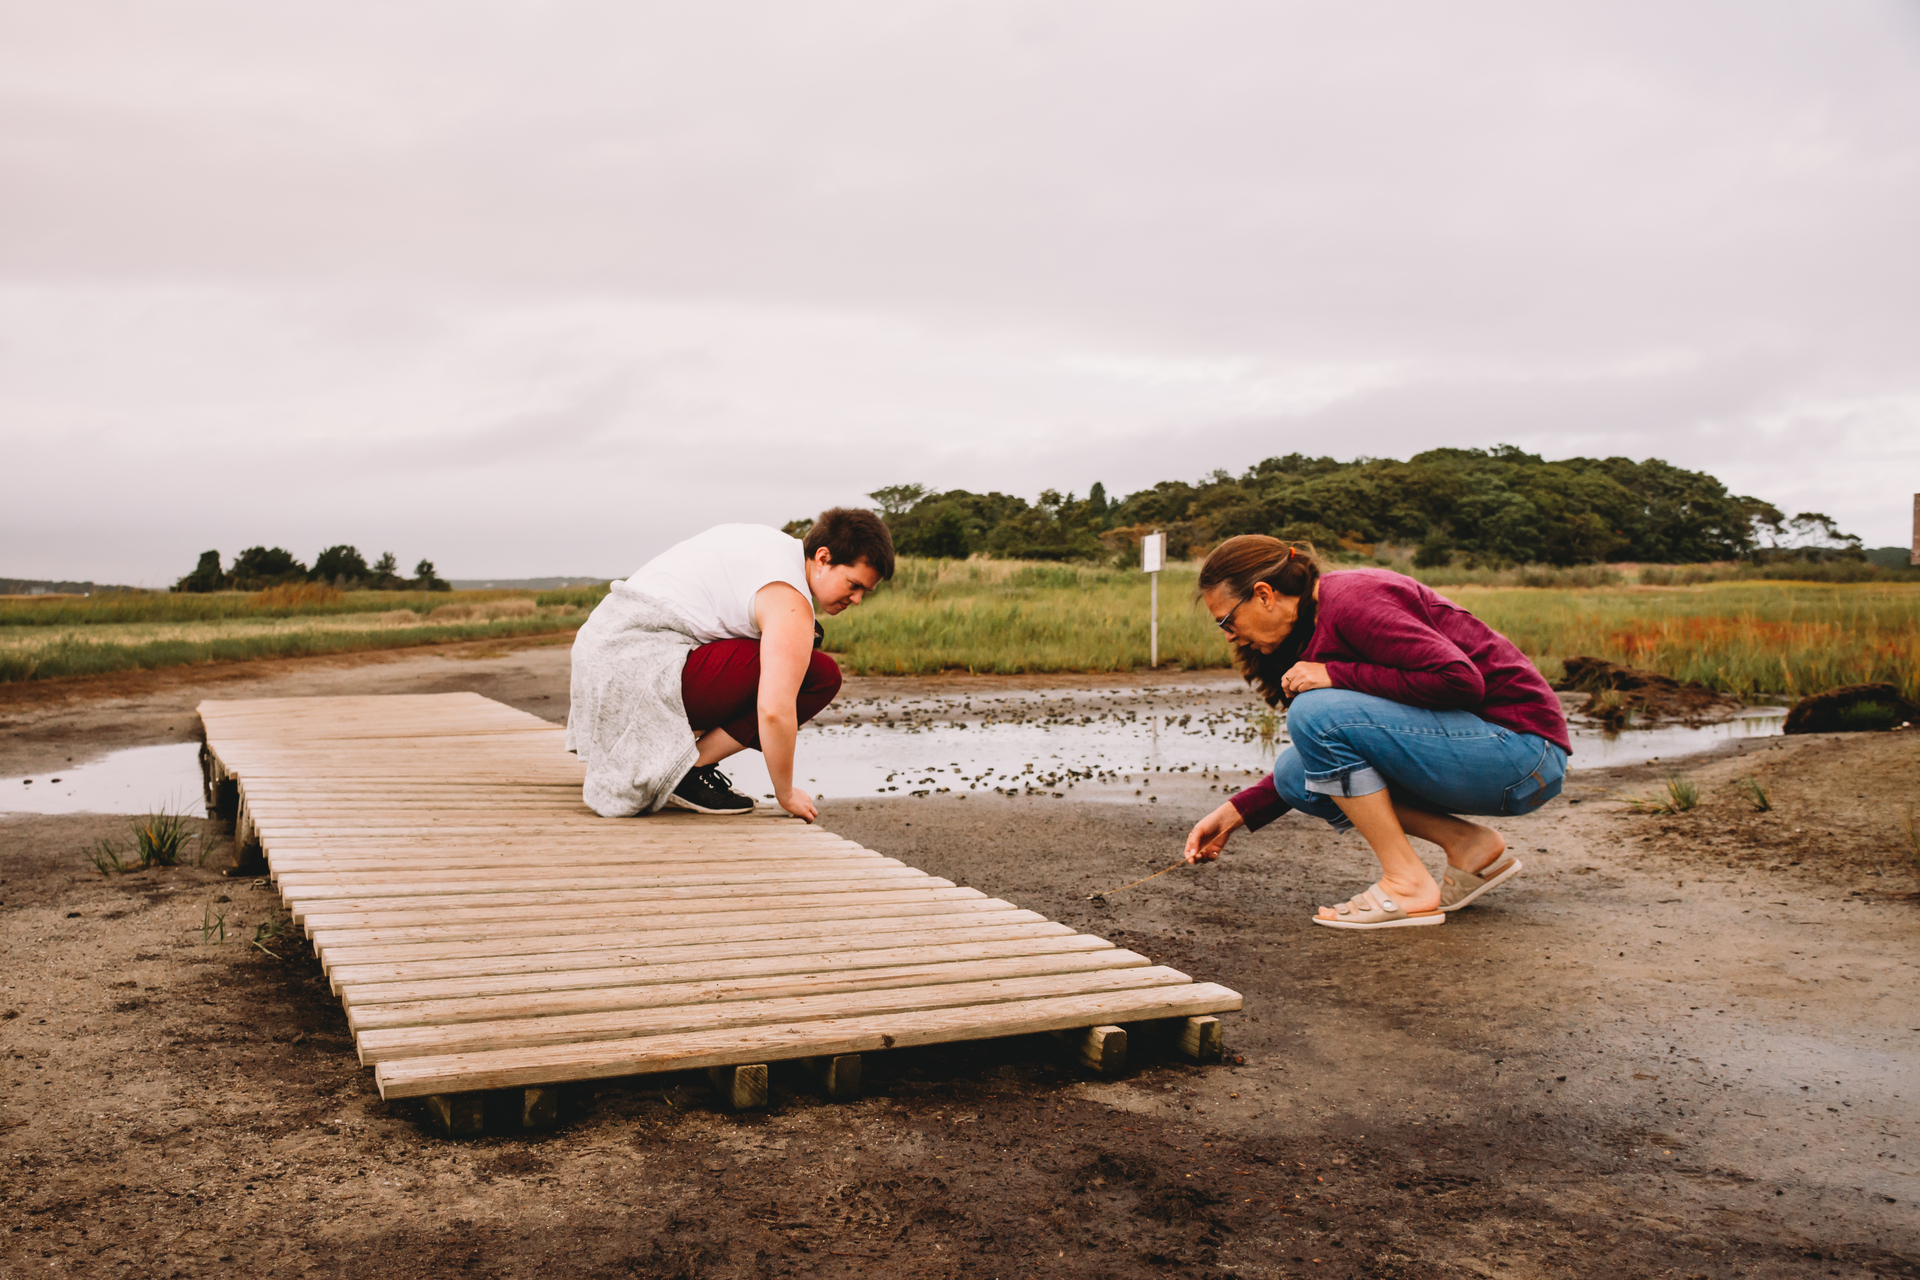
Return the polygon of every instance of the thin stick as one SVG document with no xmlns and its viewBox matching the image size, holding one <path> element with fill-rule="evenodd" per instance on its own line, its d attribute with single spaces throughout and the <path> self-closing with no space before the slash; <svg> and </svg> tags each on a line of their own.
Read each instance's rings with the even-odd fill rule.
<svg viewBox="0 0 1920 1280">
<path fill-rule="evenodd" d="M 1133 888 L 1188 864 L 1184 858 L 1157 872 L 1111 891 L 1091 894 L 1086 897 L 1088 901 L 1105 898 L 1109 893 L 1116 893 Z"/>
</svg>

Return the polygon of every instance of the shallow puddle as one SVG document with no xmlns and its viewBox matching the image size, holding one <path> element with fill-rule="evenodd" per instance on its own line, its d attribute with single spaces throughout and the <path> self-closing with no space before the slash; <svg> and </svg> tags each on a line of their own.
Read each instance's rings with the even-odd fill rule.
<svg viewBox="0 0 1920 1280">
<path fill-rule="evenodd" d="M 1239 681 L 1159 690 L 1042 691 L 956 698 L 878 699 L 834 709 L 833 723 L 806 725 L 799 738 L 797 780 L 817 796 L 899 795 L 980 792 L 1066 794 L 1078 786 L 1083 796 L 1121 801 L 1152 793 L 1151 780 L 1170 773 L 1202 774 L 1232 791 L 1270 770 L 1275 753 L 1288 742 L 1282 716 L 1276 724 Z M 1610 733 L 1574 726 L 1574 770 L 1683 758 L 1741 738 L 1779 735 L 1785 715 L 1778 708 L 1754 708 L 1724 723 L 1695 727 L 1675 726 Z M 749 751 L 721 765 L 741 790 L 758 797 L 772 798 L 763 758 Z"/>
<path fill-rule="evenodd" d="M 1265 773 L 1286 739 L 1283 717 L 1270 717 L 1237 680 L 1225 680 L 1161 689 L 1124 688 L 1021 692 L 953 697 L 867 699 L 835 704 L 822 721 L 803 727 L 798 746 L 800 785 L 819 797 L 954 793 L 1069 794 L 1120 801 L 1153 794 L 1152 781 L 1173 773 L 1205 775 L 1230 792 Z M 0 812 L 145 814 L 162 810 L 202 812 L 198 746 L 188 743 L 128 749 L 81 766 L 25 778 L 0 779 Z M 1730 721 L 1692 728 L 1675 726 L 1610 734 L 1575 726 L 1575 770 L 1680 759 L 1737 739 L 1779 735 L 1785 715 L 1778 708 L 1754 708 Z M 721 766 L 743 792 L 770 800 L 773 791 L 759 752 L 745 752 Z"/>
<path fill-rule="evenodd" d="M 199 815 L 204 813 L 198 743 L 186 743 L 134 748 L 118 752 L 80 766 L 24 777 L 0 779 L 0 812 L 54 814 L 85 812 L 140 815 L 162 811 Z"/>
</svg>

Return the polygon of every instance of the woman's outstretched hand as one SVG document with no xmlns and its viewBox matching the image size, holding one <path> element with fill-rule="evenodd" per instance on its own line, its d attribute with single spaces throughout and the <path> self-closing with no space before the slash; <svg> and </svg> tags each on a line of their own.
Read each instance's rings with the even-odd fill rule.
<svg viewBox="0 0 1920 1280">
<path fill-rule="evenodd" d="M 1332 682 L 1325 663 L 1297 662 L 1283 676 L 1281 682 L 1282 691 L 1290 698 L 1310 690 L 1332 687 Z"/>
<path fill-rule="evenodd" d="M 778 802 L 785 811 L 811 824 L 818 818 L 817 809 L 813 798 L 808 792 L 793 786 L 778 796 Z"/>
<path fill-rule="evenodd" d="M 1228 801 L 1198 822 L 1189 833 L 1185 847 L 1185 861 L 1190 864 L 1215 860 L 1223 850 L 1232 831 L 1243 825 L 1243 821 L 1237 809 Z"/>
</svg>

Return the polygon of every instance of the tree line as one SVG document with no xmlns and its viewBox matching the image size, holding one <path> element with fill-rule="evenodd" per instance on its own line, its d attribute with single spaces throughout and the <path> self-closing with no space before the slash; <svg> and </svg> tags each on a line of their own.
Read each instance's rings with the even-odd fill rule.
<svg viewBox="0 0 1920 1280">
<path fill-rule="evenodd" d="M 394 553 L 384 552 L 371 566 L 355 547 L 343 544 L 323 549 L 310 569 L 284 548 L 257 546 L 242 550 L 224 570 L 218 550 L 203 551 L 193 572 L 178 580 L 173 589 L 177 592 L 251 591 L 297 583 L 318 583 L 346 589 L 450 591 L 450 585 L 438 577 L 433 562 L 423 558 L 415 567 L 411 578 L 401 576 Z"/>
<path fill-rule="evenodd" d="M 1220 469 L 1195 482 L 1169 480 L 1116 499 L 1097 481 L 1083 498 L 1047 489 L 1033 502 L 999 492 L 942 491 L 919 484 L 894 484 L 871 493 L 903 554 L 959 558 L 974 554 L 1034 560 L 1137 560 L 1139 538 L 1154 528 L 1166 532 L 1170 555 L 1191 556 L 1232 535 L 1257 533 L 1310 543 L 1334 555 L 1410 554 L 1416 565 L 1545 563 L 1560 566 L 1606 562 L 1697 563 L 1710 561 L 1861 558 L 1860 540 L 1817 511 L 1789 516 L 1765 500 L 1731 493 L 1716 477 L 1657 460 L 1571 458 L 1549 461 L 1509 445 L 1487 449 L 1434 449 L 1405 460 L 1362 458 L 1347 462 L 1296 453 L 1264 460 L 1237 476 Z M 803 532 L 811 523 L 801 519 L 786 528 Z"/>
</svg>

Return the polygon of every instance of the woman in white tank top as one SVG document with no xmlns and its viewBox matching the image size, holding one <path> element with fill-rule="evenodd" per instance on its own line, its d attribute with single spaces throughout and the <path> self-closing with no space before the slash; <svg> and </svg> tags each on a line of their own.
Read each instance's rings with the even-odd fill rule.
<svg viewBox="0 0 1920 1280">
<path fill-rule="evenodd" d="M 751 810 L 754 801 L 734 790 L 716 765 L 750 746 L 761 750 L 781 808 L 811 823 L 818 814 L 812 797 L 792 784 L 797 728 L 831 702 L 841 684 L 837 663 L 816 648 L 816 612 L 839 614 L 893 574 L 894 556 L 890 535 L 875 512 L 835 508 L 823 513 L 802 542 L 770 527 L 745 524 L 719 525 L 667 549 L 616 588 L 583 628 L 574 648 L 576 711 L 587 698 L 594 720 L 615 722 L 607 733 L 570 722 L 569 742 L 589 760 L 588 800 L 598 812 L 631 812 L 630 804 L 665 804 L 702 813 L 737 813 Z M 686 723 L 696 739 L 692 766 L 676 779 L 598 778 L 595 771 L 634 772 L 632 761 L 660 758 L 622 739 L 597 752 L 595 747 L 625 724 L 627 738 L 660 710 L 657 694 L 672 672 L 633 670 L 635 663 L 681 663 L 678 682 Z M 664 626 L 692 640 L 694 647 L 621 645 L 617 641 L 636 630 L 659 632 Z M 618 673 L 592 669 L 620 664 Z"/>
</svg>

